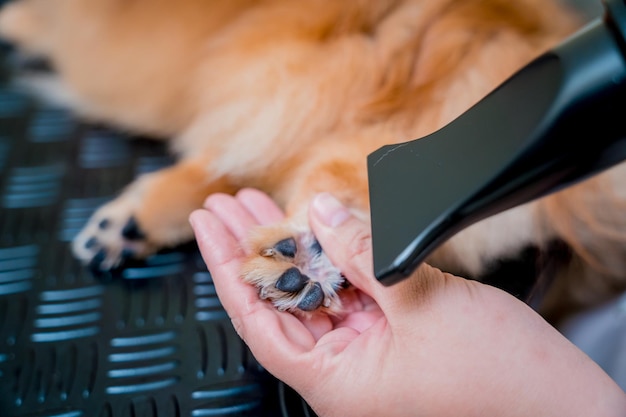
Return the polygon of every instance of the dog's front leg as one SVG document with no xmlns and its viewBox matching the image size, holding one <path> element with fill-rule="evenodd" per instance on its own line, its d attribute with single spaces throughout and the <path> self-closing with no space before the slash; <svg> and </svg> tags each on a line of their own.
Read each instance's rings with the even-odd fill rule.
<svg viewBox="0 0 626 417">
<path fill-rule="evenodd" d="M 126 258 L 143 258 L 164 247 L 169 247 L 191 240 L 193 236 L 192 230 L 188 222 L 188 216 L 195 209 L 201 207 L 203 201 L 209 194 L 219 192 L 232 193 L 237 190 L 225 177 L 213 178 L 208 168 L 209 162 L 207 158 L 197 157 L 185 159 L 173 166 L 156 172 L 143 175 L 125 189 L 117 198 L 98 209 L 73 241 L 73 250 L 76 256 L 95 270 L 109 270 L 116 267 Z"/>
</svg>

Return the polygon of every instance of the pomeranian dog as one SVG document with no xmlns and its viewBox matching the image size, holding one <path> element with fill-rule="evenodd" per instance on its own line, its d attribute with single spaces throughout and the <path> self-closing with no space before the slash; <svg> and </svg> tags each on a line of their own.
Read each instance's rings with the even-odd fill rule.
<svg viewBox="0 0 626 417">
<path fill-rule="evenodd" d="M 307 226 L 306 211 L 311 197 L 322 190 L 332 193 L 365 219 L 369 214 L 365 156 L 381 146 L 422 137 L 445 125 L 471 106 L 518 69 L 580 27 L 579 20 L 559 4 L 545 0 L 22 0 L 5 4 L 0 14 L 0 35 L 31 56 L 48 58 L 56 74 L 27 80 L 39 93 L 68 107 L 85 118 L 168 140 L 179 161 L 174 166 L 143 176 L 128 186 L 115 200 L 99 208 L 72 244 L 77 258 L 103 271 L 117 266 L 128 257 L 144 257 L 161 248 L 193 239 L 187 216 L 211 193 L 233 193 L 243 187 L 256 187 L 269 193 L 287 211 L 285 222 L 257 230 L 250 239 L 253 254 L 241 274 L 280 309 L 299 312 L 341 310 L 337 294 L 342 282 L 341 273 L 329 264 Z M 543 307 L 548 317 L 598 302 L 626 287 L 626 216 L 622 213 L 626 200 L 624 168 L 619 166 L 584 183 L 480 222 L 448 241 L 428 261 L 445 270 L 477 278 L 497 259 L 513 256 L 529 244 L 541 248 L 558 238 L 572 248 Z"/>
</svg>

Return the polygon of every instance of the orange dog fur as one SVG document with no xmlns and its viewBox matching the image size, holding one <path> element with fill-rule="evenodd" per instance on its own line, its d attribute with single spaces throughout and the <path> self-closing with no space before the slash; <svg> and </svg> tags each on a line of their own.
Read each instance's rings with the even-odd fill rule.
<svg viewBox="0 0 626 417">
<path fill-rule="evenodd" d="M 330 191 L 366 219 L 368 211 L 365 156 L 380 146 L 422 137 L 451 121 L 528 61 L 563 39 L 581 24 L 573 15 L 547 0 L 354 0 L 344 1 L 322 0 L 23 0 L 6 5 L 0 13 L 0 35 L 30 53 L 50 58 L 58 77 L 32 77 L 26 81 L 51 99 L 68 106 L 87 119 L 108 123 L 123 129 L 169 139 L 180 161 L 175 166 L 140 178 L 111 203 L 97 211 L 73 244 L 76 255 L 87 263 L 96 260 L 101 268 L 114 268 L 128 251 L 139 257 L 192 238 L 186 216 L 213 192 L 233 193 L 243 187 L 257 187 L 271 194 L 286 209 L 288 221 L 255 237 L 257 254 L 280 239 L 303 233 L 308 202 L 319 191 Z M 481 222 L 456 236 L 431 257 L 430 262 L 446 270 L 478 276 L 493 260 L 512 255 L 528 244 L 543 246 L 554 239 L 563 239 L 574 252 L 546 300 L 545 311 L 549 317 L 601 301 L 626 286 L 626 230 L 623 167 L 619 167 L 579 185 Z M 273 286 L 283 268 L 253 256 L 248 269 L 258 271 L 256 284 L 263 288 Z M 323 307 L 340 308 L 326 300 Z"/>
</svg>

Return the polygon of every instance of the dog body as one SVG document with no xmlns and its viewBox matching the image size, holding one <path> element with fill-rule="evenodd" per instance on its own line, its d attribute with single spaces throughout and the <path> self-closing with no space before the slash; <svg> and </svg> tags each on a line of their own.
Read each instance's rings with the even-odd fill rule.
<svg viewBox="0 0 626 417">
<path fill-rule="evenodd" d="M 244 187 L 257 187 L 271 194 L 288 212 L 285 223 L 260 230 L 250 239 L 254 252 L 242 274 L 280 308 L 299 311 L 340 309 L 335 293 L 342 278 L 330 265 L 323 266 L 329 277 L 313 278 L 294 291 L 284 292 L 275 286 L 294 264 L 302 272 L 318 255 L 305 223 L 309 199 L 317 192 L 330 191 L 365 219 L 369 214 L 365 156 L 383 145 L 407 141 L 433 132 L 458 116 L 531 59 L 563 39 L 580 24 L 574 15 L 546 0 L 436 0 L 347 0 L 176 0 L 23 0 L 6 5 L 0 14 L 0 34 L 27 52 L 49 58 L 58 75 L 54 77 L 24 76 L 42 94 L 69 107 L 86 118 L 169 140 L 180 161 L 172 167 L 141 177 L 123 191 L 117 199 L 98 210 L 74 242 L 74 252 L 81 259 L 105 270 L 116 266 L 128 255 L 144 257 L 160 248 L 192 239 L 187 217 L 211 192 L 233 193 Z M 564 306 L 577 307 L 600 300 L 624 287 L 626 222 L 622 218 L 625 186 L 620 166 L 585 183 L 486 220 L 457 235 L 433 255 L 429 261 L 446 270 L 477 276 L 496 259 L 514 254 L 527 245 L 542 246 L 557 238 L 566 241 L 574 251 L 546 307 L 549 314 Z M 290 256 L 294 245 L 302 256 Z M 321 287 L 322 296 L 312 296 Z"/>
</svg>

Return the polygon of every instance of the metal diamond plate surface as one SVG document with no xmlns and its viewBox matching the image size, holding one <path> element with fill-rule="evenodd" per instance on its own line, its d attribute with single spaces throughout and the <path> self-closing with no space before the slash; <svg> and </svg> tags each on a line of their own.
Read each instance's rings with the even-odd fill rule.
<svg viewBox="0 0 626 417">
<path fill-rule="evenodd" d="M 94 276 L 73 258 L 68 245 L 95 209 L 111 198 L 137 175 L 171 164 L 163 145 L 143 139 L 132 140 L 105 128 L 83 124 L 65 111 L 41 104 L 3 81 L 0 87 L 0 417 L 138 417 L 271 416 L 314 415 L 303 401 L 288 388 L 264 371 L 235 333 L 217 297 L 210 275 L 193 244 L 153 256 L 144 262 L 136 262 L 114 276 Z"/>
</svg>

